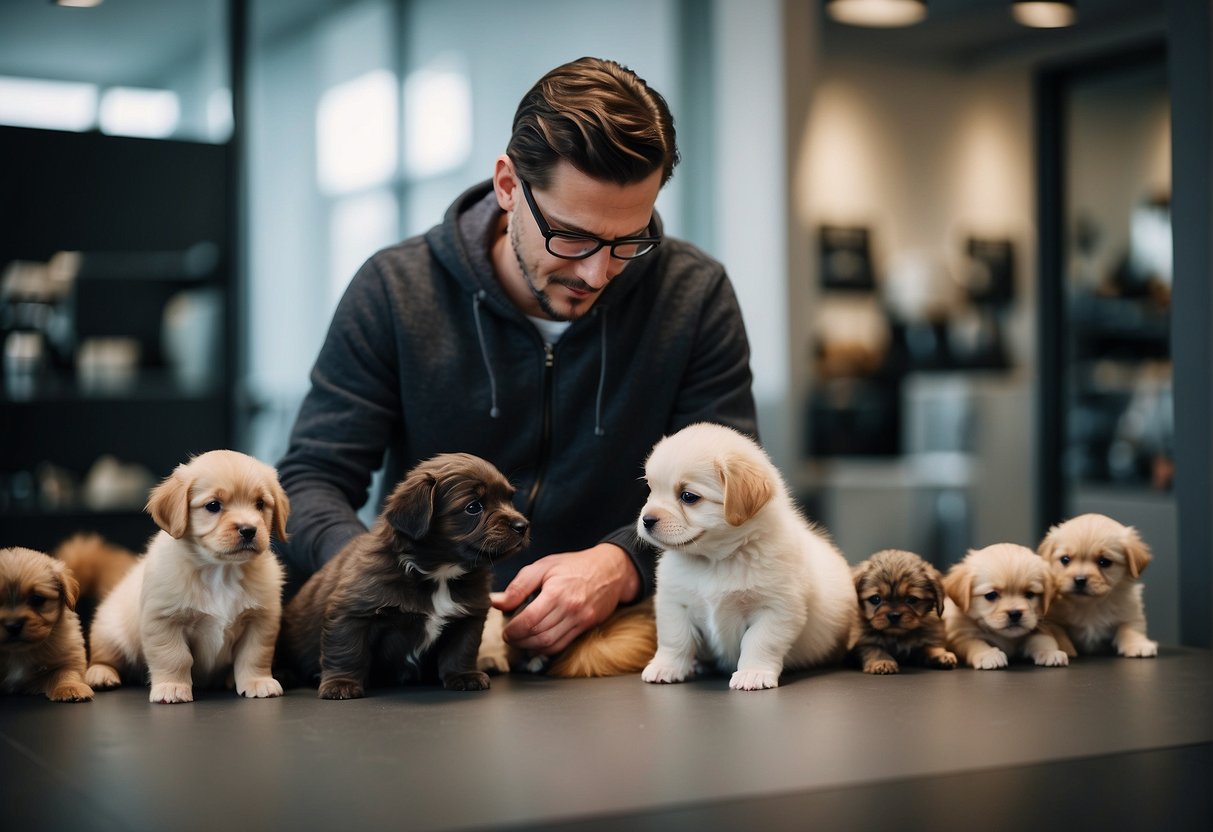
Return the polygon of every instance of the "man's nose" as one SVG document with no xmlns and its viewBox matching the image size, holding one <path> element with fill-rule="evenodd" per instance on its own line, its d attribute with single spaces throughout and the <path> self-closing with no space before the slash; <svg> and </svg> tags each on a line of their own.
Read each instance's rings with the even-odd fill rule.
<svg viewBox="0 0 1213 832">
<path fill-rule="evenodd" d="M 623 262 L 611 257 L 609 248 L 605 246 L 592 255 L 577 262 L 578 266 L 576 273 L 577 277 L 594 289 L 603 289 L 616 275 Z"/>
</svg>

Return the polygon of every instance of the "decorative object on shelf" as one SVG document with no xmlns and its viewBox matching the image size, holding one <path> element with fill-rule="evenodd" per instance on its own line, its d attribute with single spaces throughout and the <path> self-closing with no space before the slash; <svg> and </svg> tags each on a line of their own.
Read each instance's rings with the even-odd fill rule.
<svg viewBox="0 0 1213 832">
<path fill-rule="evenodd" d="M 974 303 L 1001 306 L 1009 304 L 1015 297 L 1014 266 L 1014 246 L 1011 240 L 969 237 L 965 245 L 967 260 L 964 281 L 969 298 Z"/>
<path fill-rule="evenodd" d="M 870 233 L 868 228 L 859 226 L 844 226 L 822 225 L 819 232 L 822 289 L 831 289 L 870 291 L 876 286 L 870 248 Z"/>
<path fill-rule="evenodd" d="M 1074 25 L 1077 21 L 1077 14 L 1074 0 L 1013 0 L 1011 9 L 1014 19 L 1022 25 L 1035 28 L 1060 28 Z"/>
<path fill-rule="evenodd" d="M 850 25 L 881 28 L 888 28 L 909 26 L 925 20 L 927 16 L 927 0 L 826 0 L 825 9 L 830 18 L 838 22 Z"/>
</svg>

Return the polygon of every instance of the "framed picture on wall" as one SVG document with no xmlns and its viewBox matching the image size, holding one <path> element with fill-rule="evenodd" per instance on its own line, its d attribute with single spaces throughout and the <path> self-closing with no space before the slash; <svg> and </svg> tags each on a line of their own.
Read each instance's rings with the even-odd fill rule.
<svg viewBox="0 0 1213 832">
<path fill-rule="evenodd" d="M 860 226 L 844 226 L 822 225 L 819 230 L 820 262 L 820 278 L 822 288 L 830 290 L 873 290 L 875 283 L 871 256 L 869 228 Z"/>
<path fill-rule="evenodd" d="M 967 257 L 965 280 L 967 292 L 971 301 L 978 304 L 1006 305 L 1010 303 L 1015 297 L 1014 272 L 1014 247 L 1011 240 L 969 237 L 966 242 L 965 250 Z"/>
</svg>

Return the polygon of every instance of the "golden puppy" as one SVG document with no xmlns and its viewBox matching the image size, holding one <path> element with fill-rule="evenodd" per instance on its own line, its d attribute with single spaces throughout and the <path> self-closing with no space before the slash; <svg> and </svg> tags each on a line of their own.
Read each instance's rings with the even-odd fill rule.
<svg viewBox="0 0 1213 832">
<path fill-rule="evenodd" d="M 247 697 L 281 696 L 282 686 L 270 674 L 281 609 L 282 566 L 270 550 L 270 532 L 283 541 L 289 505 L 273 468 L 244 454 L 221 450 L 205 453 L 180 466 L 152 491 L 146 508 L 162 531 L 152 538 L 147 553 L 99 605 L 90 633 L 90 662 L 85 679 L 96 689 L 111 688 L 146 667 L 151 682 L 150 701 L 156 703 L 188 702 L 193 700 L 193 686 L 216 686 L 234 680 L 236 691 Z"/>
<path fill-rule="evenodd" d="M 0 692 L 8 694 L 44 694 L 52 701 L 68 702 L 87 701 L 94 698 L 94 692 L 83 679 L 86 664 L 84 642 L 79 621 L 74 611 L 79 589 L 76 579 L 65 565 L 43 553 L 24 548 L 0 548 L 0 670 Z"/>
<path fill-rule="evenodd" d="M 637 521 L 638 535 L 663 551 L 657 569 L 655 602 L 658 640 L 657 653 L 641 674 L 645 682 L 681 682 L 693 674 L 697 659 L 710 664 L 731 675 L 730 689 L 751 690 L 777 687 L 782 670 L 804 668 L 836 661 L 844 656 L 858 616 L 848 563 L 822 532 L 812 528 L 795 507 L 774 464 L 754 441 L 733 429 L 701 422 L 657 442 L 646 463 L 646 477 L 651 494 Z"/>
<path fill-rule="evenodd" d="M 1113 648 L 1120 655 L 1128 657 L 1155 657 L 1159 646 L 1147 637 L 1146 619 L 1142 597 L 1143 587 L 1137 580 L 1153 557 L 1135 529 L 1103 515 L 1091 513 L 1076 517 L 1052 528 L 1039 546 L 1038 552 L 1051 567 L 1058 586 L 1058 597 L 1048 613 L 1048 620 L 1064 628 L 1064 636 L 1059 639 L 1069 654 L 1101 652 Z"/>
<path fill-rule="evenodd" d="M 74 535 L 59 545 L 52 555 L 66 564 L 79 582 L 81 598 L 104 599 L 138 561 L 135 554 L 124 548 L 108 542 L 98 534 L 83 533 Z"/>
<path fill-rule="evenodd" d="M 1060 648 L 1050 629 L 1041 625 L 1056 592 L 1052 576 L 1044 561 L 1027 547 L 1001 542 L 978 550 L 971 550 L 962 561 L 951 568 L 943 582 L 949 598 L 944 613 L 948 647 L 964 662 L 977 669 L 995 669 L 1007 667 L 1009 657 L 1023 655 L 1043 666 L 1067 666 L 1069 657 Z"/>
<path fill-rule="evenodd" d="M 438 455 L 415 466 L 392 491 L 374 528 L 352 540 L 305 583 L 284 613 L 281 656 L 306 680 L 318 684 L 320 698 L 341 700 L 364 697 L 367 685 L 377 680 L 391 684 L 434 679 L 450 690 L 475 691 L 490 688 L 489 676 L 477 668 L 477 654 L 488 608 L 492 564 L 529 546 L 529 521 L 513 506 L 514 489 L 496 467 L 478 456 L 460 453 Z"/>
<path fill-rule="evenodd" d="M 894 674 L 899 672 L 898 659 L 916 661 L 931 667 L 951 670 L 957 665 L 956 655 L 946 649 L 945 627 L 942 617 L 946 597 L 940 573 L 916 553 L 898 550 L 882 550 L 854 568 L 853 577 L 860 608 L 860 636 L 853 650 L 865 673 Z"/>
<path fill-rule="evenodd" d="M 530 672 L 565 678 L 590 678 L 640 673 L 653 656 L 657 648 L 656 626 L 652 598 L 633 605 L 619 607 L 603 622 L 587 630 L 562 651 L 551 658 L 517 649 L 505 644 L 503 632 L 508 619 L 496 608 L 489 609 L 477 663 L 480 670 L 503 673 L 515 668 Z"/>
</svg>

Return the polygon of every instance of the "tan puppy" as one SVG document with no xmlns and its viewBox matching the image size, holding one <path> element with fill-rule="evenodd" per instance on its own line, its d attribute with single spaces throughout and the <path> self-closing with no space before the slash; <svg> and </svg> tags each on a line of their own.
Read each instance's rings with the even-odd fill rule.
<svg viewBox="0 0 1213 832">
<path fill-rule="evenodd" d="M 946 596 L 939 572 L 916 553 L 899 550 L 882 550 L 855 567 L 853 573 L 860 610 L 860 637 L 852 650 L 865 673 L 894 674 L 899 672 L 898 660 L 916 662 L 940 669 L 953 669 L 957 663 L 956 655 L 946 649 L 945 627 L 942 618 Z"/>
<path fill-rule="evenodd" d="M 194 685 L 211 687 L 229 682 L 233 671 L 236 691 L 247 697 L 281 696 L 282 687 L 270 674 L 281 609 L 282 567 L 269 549 L 271 532 L 283 540 L 289 505 L 273 468 L 243 454 L 222 450 L 205 453 L 180 466 L 153 490 L 146 508 L 162 531 L 151 540 L 147 553 L 99 606 L 90 634 L 90 663 L 85 679 L 97 689 L 116 687 L 122 678 L 147 670 L 151 681 L 150 701 L 160 703 L 192 702 Z"/>
<path fill-rule="evenodd" d="M 99 535 L 82 533 L 73 536 L 59 545 L 52 555 L 66 564 L 80 583 L 80 598 L 104 599 L 138 561 L 135 554 L 124 548 L 108 542 Z"/>
<path fill-rule="evenodd" d="M 8 694 L 44 694 L 52 701 L 68 702 L 87 701 L 94 698 L 94 691 L 84 682 L 85 650 L 79 621 L 74 610 L 79 591 L 77 581 L 65 565 L 43 553 L 24 548 L 0 548 L 0 650 L 0 692 Z"/>
<path fill-rule="evenodd" d="M 1155 657 L 1159 646 L 1147 637 L 1146 619 L 1142 597 L 1143 586 L 1137 580 L 1153 557 L 1135 529 L 1103 515 L 1090 513 L 1076 517 L 1051 529 L 1038 548 L 1039 553 L 1051 567 L 1058 586 L 1059 596 L 1049 611 L 1048 619 L 1064 629 L 1065 635 L 1059 639 L 1069 654 L 1101 652 L 1113 648 L 1120 655 L 1128 657 Z"/>
<path fill-rule="evenodd" d="M 697 659 L 731 675 L 730 688 L 751 690 L 777 687 L 783 668 L 798 669 L 838 661 L 844 656 L 858 615 L 848 563 L 822 532 L 815 530 L 796 509 L 775 466 L 753 440 L 730 428 L 701 422 L 657 442 L 645 466 L 651 494 L 636 524 L 639 536 L 664 551 L 658 563 L 655 596 L 658 650 L 641 675 L 645 682 L 681 682 L 693 674 Z"/>
<path fill-rule="evenodd" d="M 1014 544 L 1000 543 L 977 550 L 971 550 L 963 560 L 950 569 L 943 583 L 950 600 L 945 605 L 944 617 L 949 648 L 964 662 L 977 669 L 995 669 L 1007 667 L 1009 657 L 1023 655 L 1043 666 L 1067 666 L 1069 659 L 1043 621 L 1055 594 L 1052 576 L 1044 561 L 1028 548 Z"/>
</svg>

